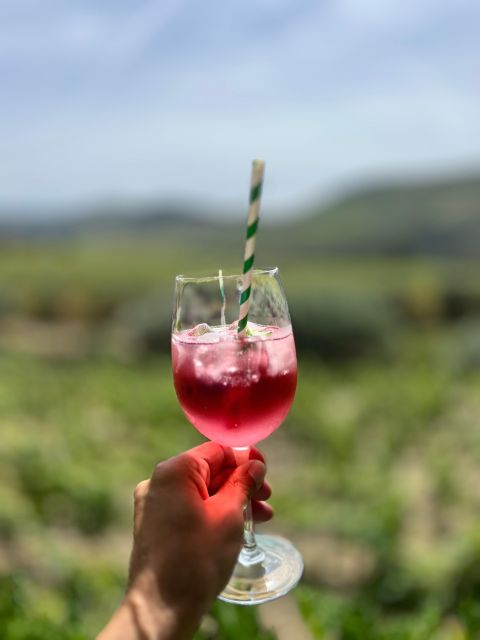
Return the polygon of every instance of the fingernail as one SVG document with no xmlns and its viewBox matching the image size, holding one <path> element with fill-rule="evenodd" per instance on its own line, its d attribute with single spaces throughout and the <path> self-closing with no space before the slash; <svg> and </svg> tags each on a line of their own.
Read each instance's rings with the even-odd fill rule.
<svg viewBox="0 0 480 640">
<path fill-rule="evenodd" d="M 262 485 L 265 475 L 266 469 L 265 465 L 261 462 L 257 460 L 254 460 L 250 462 L 247 472 L 248 474 L 253 480 L 257 489 Z"/>
</svg>

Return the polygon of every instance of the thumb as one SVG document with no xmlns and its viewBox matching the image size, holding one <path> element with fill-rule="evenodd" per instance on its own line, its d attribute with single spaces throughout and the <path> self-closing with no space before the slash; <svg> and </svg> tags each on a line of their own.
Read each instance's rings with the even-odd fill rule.
<svg viewBox="0 0 480 640">
<path fill-rule="evenodd" d="M 237 467 L 214 497 L 216 500 L 224 502 L 230 505 L 237 504 L 243 507 L 251 497 L 262 485 L 266 472 L 266 467 L 260 460 L 252 460 Z"/>
</svg>

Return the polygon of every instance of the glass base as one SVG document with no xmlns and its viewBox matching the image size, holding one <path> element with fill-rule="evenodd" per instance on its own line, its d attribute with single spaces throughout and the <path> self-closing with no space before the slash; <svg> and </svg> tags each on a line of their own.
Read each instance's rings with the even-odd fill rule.
<svg viewBox="0 0 480 640">
<path fill-rule="evenodd" d="M 296 586 L 303 573 L 303 560 L 296 548 L 287 540 L 279 536 L 261 535 L 256 535 L 257 548 L 252 555 L 242 550 L 231 578 L 224 590 L 218 597 L 223 601 L 241 605 L 255 605 L 270 601 L 283 596 Z"/>
</svg>

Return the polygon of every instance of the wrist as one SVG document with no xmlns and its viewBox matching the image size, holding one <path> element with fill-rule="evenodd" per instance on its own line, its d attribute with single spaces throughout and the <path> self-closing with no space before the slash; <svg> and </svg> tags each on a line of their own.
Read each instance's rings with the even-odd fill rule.
<svg viewBox="0 0 480 640">
<path fill-rule="evenodd" d="M 199 603 L 181 602 L 167 603 L 150 583 L 149 578 L 133 583 L 125 596 L 122 606 L 128 609 L 131 618 L 138 629 L 138 640 L 190 640 L 193 636 L 200 623 L 202 617 L 206 609 Z"/>
<path fill-rule="evenodd" d="M 175 611 L 157 601 L 154 602 L 139 590 L 133 588 L 127 593 L 121 606 L 127 609 L 138 634 L 138 640 L 176 640 L 182 638 L 188 638 L 188 636 L 181 635 L 181 621 Z"/>
<path fill-rule="evenodd" d="M 200 623 L 202 613 L 191 611 L 181 612 L 157 602 L 153 602 L 139 590 L 131 589 L 126 595 L 120 606 L 116 611 L 107 625 L 99 635 L 96 640 L 191 640 Z"/>
</svg>

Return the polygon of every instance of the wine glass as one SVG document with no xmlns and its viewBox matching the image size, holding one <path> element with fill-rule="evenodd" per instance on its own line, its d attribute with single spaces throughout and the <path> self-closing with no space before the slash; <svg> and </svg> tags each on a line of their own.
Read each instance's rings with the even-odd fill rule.
<svg viewBox="0 0 480 640">
<path fill-rule="evenodd" d="M 278 268 L 253 270 L 247 330 L 239 335 L 237 331 L 242 275 L 196 277 L 177 276 L 172 333 L 172 359 L 175 390 L 181 407 L 189 421 L 207 438 L 234 449 L 239 463 L 248 458 L 249 447 L 264 439 L 278 428 L 287 415 L 294 398 L 297 381 L 297 366 L 295 348 L 287 302 L 279 277 Z M 262 603 L 284 595 L 297 584 L 303 571 L 303 562 L 300 554 L 289 541 L 278 536 L 255 535 L 250 502 L 244 513 L 244 544 L 232 576 L 220 598 L 229 602 L 246 605 Z"/>
</svg>

